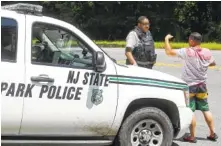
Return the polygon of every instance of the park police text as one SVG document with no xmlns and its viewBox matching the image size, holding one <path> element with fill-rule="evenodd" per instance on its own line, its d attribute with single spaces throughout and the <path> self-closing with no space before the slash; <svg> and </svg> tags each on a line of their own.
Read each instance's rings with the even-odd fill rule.
<svg viewBox="0 0 221 146">
<path fill-rule="evenodd" d="M 69 71 L 68 76 L 66 82 L 66 86 L 60 85 L 58 86 L 46 84 L 42 84 L 40 87 L 40 92 L 38 91 L 39 92 L 38 97 L 41 98 L 47 97 L 49 99 L 60 99 L 75 100 L 79 100 L 81 99 L 81 95 L 83 91 L 83 86 L 81 87 L 76 87 L 81 84 L 79 83 L 81 74 L 80 71 L 74 72 L 76 71 Z M 33 84 L 15 83 L 1 82 L 1 94 L 6 96 L 13 97 L 30 97 L 30 98 L 34 95 L 32 91 L 36 88 L 37 84 Z M 91 72 L 85 72 L 83 75 L 82 85 L 87 85 L 93 88 L 100 87 L 100 86 L 107 87 L 108 85 L 109 80 L 108 79 L 108 75 Z M 76 86 L 68 86 L 68 84 L 73 84 Z"/>
</svg>

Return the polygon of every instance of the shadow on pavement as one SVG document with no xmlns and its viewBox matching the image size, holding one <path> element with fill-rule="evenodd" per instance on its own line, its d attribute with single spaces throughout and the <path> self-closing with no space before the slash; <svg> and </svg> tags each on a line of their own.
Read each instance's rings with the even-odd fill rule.
<svg viewBox="0 0 221 146">
<path fill-rule="evenodd" d="M 210 141 L 208 139 L 200 137 L 196 137 L 197 140 L 204 141 Z M 184 142 L 183 139 L 184 138 L 179 138 L 181 139 L 174 139 L 177 141 Z"/>
<path fill-rule="evenodd" d="M 183 139 L 185 137 L 190 135 L 190 133 L 186 133 L 184 136 L 178 139 L 173 139 L 176 141 L 184 142 Z M 196 137 L 197 140 L 204 141 L 208 141 L 208 139 L 201 137 Z M 172 144 L 172 146 L 173 146 L 173 145 Z"/>
<path fill-rule="evenodd" d="M 206 141 L 210 141 L 208 139 L 200 137 L 196 137 L 197 140 Z"/>
</svg>

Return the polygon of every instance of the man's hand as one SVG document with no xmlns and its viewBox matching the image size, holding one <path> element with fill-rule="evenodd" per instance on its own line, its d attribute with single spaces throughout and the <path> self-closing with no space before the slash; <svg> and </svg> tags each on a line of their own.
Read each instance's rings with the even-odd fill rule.
<svg viewBox="0 0 221 146">
<path fill-rule="evenodd" d="M 137 66 L 138 66 L 136 62 L 132 65 Z"/>
<path fill-rule="evenodd" d="M 165 38 L 165 40 L 169 40 L 173 38 L 174 37 L 170 34 L 168 34 Z"/>
<path fill-rule="evenodd" d="M 214 61 L 208 65 L 211 67 L 216 66 L 216 62 Z"/>
<path fill-rule="evenodd" d="M 176 56 L 176 54 L 177 56 L 176 51 L 173 50 L 169 42 L 169 40 L 173 38 L 173 36 L 169 34 L 165 37 L 165 51 L 168 56 Z"/>
</svg>

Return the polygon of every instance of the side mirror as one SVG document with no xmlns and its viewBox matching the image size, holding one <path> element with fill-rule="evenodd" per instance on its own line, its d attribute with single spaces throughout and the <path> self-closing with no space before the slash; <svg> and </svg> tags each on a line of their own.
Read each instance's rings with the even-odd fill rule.
<svg viewBox="0 0 221 146">
<path fill-rule="evenodd" d="M 96 52 L 95 60 L 95 64 L 96 70 L 97 72 L 101 72 L 105 71 L 106 67 L 105 57 L 103 53 L 104 52 L 97 51 L 99 52 Z"/>
</svg>

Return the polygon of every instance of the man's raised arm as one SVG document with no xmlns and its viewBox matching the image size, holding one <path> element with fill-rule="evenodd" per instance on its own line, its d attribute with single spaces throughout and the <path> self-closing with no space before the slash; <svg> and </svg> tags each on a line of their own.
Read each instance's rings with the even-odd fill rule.
<svg viewBox="0 0 221 146">
<path fill-rule="evenodd" d="M 168 56 L 176 56 L 177 54 L 175 50 L 173 50 L 170 44 L 169 40 L 173 38 L 173 36 L 169 34 L 165 37 L 165 51 Z"/>
</svg>

